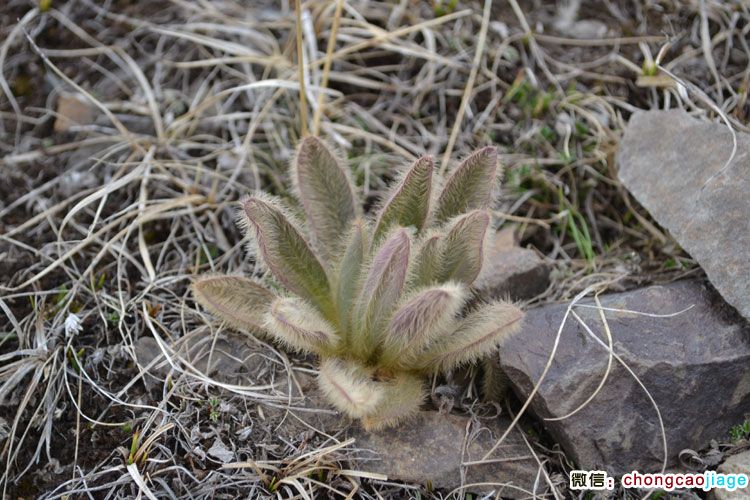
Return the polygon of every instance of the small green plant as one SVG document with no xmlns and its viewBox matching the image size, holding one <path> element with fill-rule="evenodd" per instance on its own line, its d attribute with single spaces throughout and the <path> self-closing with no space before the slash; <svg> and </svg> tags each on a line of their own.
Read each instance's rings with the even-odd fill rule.
<svg viewBox="0 0 750 500">
<path fill-rule="evenodd" d="M 120 319 L 120 315 L 118 311 L 113 310 L 106 313 L 106 319 L 110 324 L 115 325 L 119 323 Z"/>
<path fill-rule="evenodd" d="M 658 75 L 658 66 L 651 60 L 645 60 L 642 64 L 642 75 L 652 77 Z"/>
<path fill-rule="evenodd" d="M 567 217 L 567 225 L 564 229 L 568 231 L 573 239 L 580 254 L 584 256 L 590 268 L 594 268 L 595 254 L 593 246 L 593 242 L 586 222 L 582 214 L 565 198 L 561 189 L 558 189 L 558 197 L 560 206 L 565 208 L 568 212 Z"/>
<path fill-rule="evenodd" d="M 68 363 L 72 366 L 76 373 L 80 373 L 81 370 L 79 362 L 83 360 L 84 352 L 85 354 L 85 349 L 81 348 L 76 352 L 72 347 L 68 347 L 67 354 Z"/>
<path fill-rule="evenodd" d="M 453 13 L 456 9 L 458 4 L 458 0 L 433 0 L 433 10 L 436 17 L 441 17 L 448 14 Z"/>
<path fill-rule="evenodd" d="M 520 73 L 509 89 L 504 100 L 513 102 L 518 105 L 527 117 L 539 118 L 547 112 L 553 104 L 555 97 L 555 93 L 536 88 L 526 77 L 524 73 Z"/>
<path fill-rule="evenodd" d="M 127 459 L 127 464 L 130 465 L 135 464 L 137 456 L 137 452 L 139 448 L 140 440 L 140 430 L 136 429 L 133 434 L 131 440 L 131 445 Z"/>
<path fill-rule="evenodd" d="M 209 418 L 213 423 L 217 423 L 221 415 L 220 406 L 220 399 L 212 397 L 208 401 L 208 406 Z"/>
<path fill-rule="evenodd" d="M 750 437 L 750 420 L 745 420 L 742 424 L 734 425 L 730 430 L 730 437 L 733 442 L 737 442 L 743 439 Z"/>
<path fill-rule="evenodd" d="M 424 376 L 474 361 L 496 348 L 501 339 L 517 330 L 524 313 L 506 300 L 477 305 L 465 311 L 472 285 L 482 268 L 491 221 L 489 210 L 496 187 L 497 153 L 491 146 L 477 151 L 460 164 L 443 183 L 433 181 L 434 160 L 426 156 L 417 160 L 397 178 L 371 216 L 365 217 L 349 172 L 337 155 L 316 138 L 308 137 L 300 144 L 290 172 L 299 209 L 286 206 L 280 199 L 259 192 L 242 201 L 241 221 L 252 240 L 252 254 L 266 270 L 264 281 L 230 275 L 201 277 L 192 286 L 197 302 L 236 328 L 274 339 L 288 348 L 317 354 L 320 358 L 319 387 L 336 408 L 361 421 L 367 430 L 390 426 L 418 412 L 425 395 Z"/>
</svg>

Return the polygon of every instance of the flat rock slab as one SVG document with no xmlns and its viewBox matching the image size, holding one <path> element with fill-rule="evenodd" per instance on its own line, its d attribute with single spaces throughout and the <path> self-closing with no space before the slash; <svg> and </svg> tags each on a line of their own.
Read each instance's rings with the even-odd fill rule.
<svg viewBox="0 0 750 500">
<path fill-rule="evenodd" d="M 682 110 L 640 112 L 633 115 L 625 132 L 618 155 L 619 177 L 622 182 L 651 214 L 704 269 L 712 283 L 725 299 L 747 318 L 750 318 L 750 273 L 748 267 L 750 247 L 750 135 L 737 132 L 738 149 L 731 166 L 722 174 L 703 187 L 711 176 L 722 169 L 732 152 L 732 134 L 722 123 L 709 123 L 695 120 Z"/>
<path fill-rule="evenodd" d="M 441 414 L 437 412 L 423 412 L 420 416 L 394 428 L 375 432 L 366 432 L 357 427 L 351 430 L 358 448 L 374 452 L 364 454 L 357 466 L 358 470 L 384 474 L 389 479 L 450 490 L 466 485 L 464 492 L 490 491 L 494 490 L 502 496 L 511 498 L 530 497 L 539 468 L 517 430 L 512 431 L 486 464 L 461 466 L 467 462 L 479 461 L 493 446 L 511 422 L 503 417 L 476 422 L 462 416 Z M 546 485 L 542 479 L 536 493 L 542 495 Z M 491 483 L 475 486 L 471 483 Z M 462 483 L 462 471 L 466 477 Z"/>
<path fill-rule="evenodd" d="M 668 467 L 676 464 L 681 450 L 688 448 L 696 450 L 723 436 L 750 411 L 750 326 L 716 294 L 699 281 L 682 281 L 663 286 L 656 286 L 600 297 L 603 307 L 656 314 L 669 314 L 693 307 L 677 316 L 656 318 L 625 312 L 605 311 L 613 339 L 614 350 L 647 388 L 659 408 L 666 433 Z M 611 372 L 598 394 L 581 411 L 564 420 L 544 422 L 547 428 L 563 447 L 569 457 L 581 468 L 605 470 L 616 476 L 630 471 L 657 472 L 661 469 L 664 453 L 659 422 L 654 406 L 631 374 L 614 358 Z M 560 417 L 567 415 L 584 403 L 600 384 L 608 363 L 607 350 L 588 335 L 585 330 L 573 317 L 569 317 L 562 332 L 555 358 L 530 407 L 539 418 Z M 546 306 L 528 311 L 522 329 L 501 346 L 498 363 L 520 397 L 525 401 L 544 370 L 568 304 Z M 597 309 L 577 306 L 575 311 L 596 335 L 606 343 L 605 330 Z"/>
</svg>

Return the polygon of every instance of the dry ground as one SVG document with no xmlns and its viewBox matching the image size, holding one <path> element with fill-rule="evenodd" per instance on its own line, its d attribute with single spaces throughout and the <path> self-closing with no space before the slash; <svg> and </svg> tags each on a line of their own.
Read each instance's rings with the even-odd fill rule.
<svg viewBox="0 0 750 500">
<path fill-rule="evenodd" d="M 198 342 L 209 350 L 230 333 L 197 307 L 186 290 L 193 275 L 210 271 L 254 273 L 233 218 L 237 199 L 257 188 L 285 195 L 284 172 L 302 128 L 294 8 L 290 2 L 75 0 L 7 0 L 0 8 L 0 416 L 0 486 L 12 497 L 133 497 L 142 489 L 155 497 L 316 496 L 369 498 L 448 495 L 351 471 L 349 459 L 362 453 L 352 444 L 311 427 L 298 387 L 314 373 L 311 362 L 251 339 L 242 381 L 227 381 L 184 360 L 172 350 L 172 342 Z M 552 286 L 537 302 L 568 299 L 591 284 L 603 289 L 620 289 L 701 272 L 617 183 L 615 153 L 623 125 L 636 109 L 681 106 L 715 120 L 720 115 L 744 131 L 748 116 L 750 9 L 745 2 L 691 1 L 520 2 L 428 1 L 309 0 L 303 4 L 302 25 L 307 126 L 346 152 L 365 196 L 373 197 L 387 184 L 396 166 L 427 151 L 440 160 L 458 159 L 479 145 L 498 144 L 506 171 L 504 193 L 496 212 L 497 225 L 516 224 L 523 244 L 537 249 L 554 267 Z M 560 478 L 569 465 L 553 444 L 540 437 L 534 444 L 552 480 L 545 487 L 561 497 L 569 494 Z M 168 365 L 158 380 L 134 354 L 140 338 L 160 339 Z M 326 54 L 338 3 L 343 5 L 331 54 Z M 222 468 L 225 451 L 244 464 L 238 468 Z M 76 93 L 83 100 L 69 111 L 59 105 Z"/>
</svg>

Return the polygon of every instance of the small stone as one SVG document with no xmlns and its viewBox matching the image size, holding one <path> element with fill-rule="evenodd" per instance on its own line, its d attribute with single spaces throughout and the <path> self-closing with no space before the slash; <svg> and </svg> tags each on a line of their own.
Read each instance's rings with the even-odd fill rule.
<svg viewBox="0 0 750 500">
<path fill-rule="evenodd" d="M 574 22 L 562 32 L 564 35 L 579 39 L 597 39 L 605 37 L 607 35 L 608 29 L 607 25 L 600 21 L 592 19 L 587 19 Z"/>
<path fill-rule="evenodd" d="M 750 476 L 750 449 L 738 454 L 730 456 L 726 461 L 717 468 L 717 473 L 728 474 L 745 474 Z M 725 489 L 715 488 L 712 492 L 714 500 L 745 500 L 750 498 L 750 484 L 749 486 L 731 491 Z"/>
<path fill-rule="evenodd" d="M 596 39 L 605 37 L 609 30 L 606 24 L 601 21 L 594 19 L 577 19 L 580 12 L 580 2 L 570 2 L 558 8 L 557 14 L 553 22 L 553 27 L 563 35 L 574 38 L 583 39 Z"/>
<path fill-rule="evenodd" d="M 746 175 L 750 167 L 750 135 L 737 131 L 737 155 L 724 173 L 710 180 L 712 176 L 722 170 L 732 151 L 732 134 L 724 124 L 696 120 L 682 110 L 640 112 L 633 115 L 624 134 L 618 155 L 619 178 L 635 197 L 651 214 L 702 267 L 719 293 L 745 317 L 750 319 L 750 274 L 747 267 L 750 244 L 750 176 Z"/>
<path fill-rule="evenodd" d="M 94 122 L 96 116 L 94 107 L 83 97 L 76 94 L 63 94 L 58 97 L 57 106 L 57 115 L 53 126 L 53 130 L 58 133 L 67 132 L 72 126 L 88 125 Z"/>
<path fill-rule="evenodd" d="M 216 438 L 213 444 L 206 453 L 224 463 L 232 462 L 235 456 L 234 452 L 228 449 L 224 443 L 218 438 Z"/>
<path fill-rule="evenodd" d="M 498 486 L 467 487 L 466 492 L 485 492 L 494 490 L 503 497 L 514 498 L 531 496 L 539 465 L 532 458 L 518 431 L 514 429 L 489 459 L 490 463 L 462 467 L 463 463 L 481 460 L 511 423 L 504 417 L 473 422 L 467 417 L 430 411 L 421 413 L 418 417 L 392 428 L 374 432 L 366 432 L 357 427 L 351 431 L 356 440 L 355 446 L 360 449 L 371 450 L 374 454 L 362 453 L 357 466 L 359 470 L 386 475 L 388 479 L 418 484 L 450 491 L 462 485 L 462 468 L 466 468 L 464 484 L 477 483 L 494 483 Z M 546 486 L 543 481 L 537 487 L 537 495 L 543 495 Z M 510 484 L 517 488 L 508 487 L 503 484 Z"/>
<path fill-rule="evenodd" d="M 655 314 L 669 314 L 690 309 L 672 317 L 652 317 L 610 310 L 605 312 L 614 343 L 614 350 L 642 382 L 658 406 L 666 433 L 668 467 L 677 464 L 679 452 L 686 449 L 703 449 L 713 439 L 720 439 L 750 411 L 750 326 L 700 281 L 682 281 L 663 286 L 653 286 L 629 292 L 600 296 L 601 304 L 607 308 Z M 629 372 L 614 358 L 612 368 L 600 391 L 582 410 L 567 419 L 543 422 L 578 468 L 606 470 L 614 476 L 630 471 L 659 472 L 664 458 L 661 432 L 656 410 L 644 391 Z M 585 402 L 596 389 L 605 373 L 608 357 L 605 347 L 596 342 L 573 317 L 569 317 L 562 332 L 555 358 L 530 407 L 540 419 L 564 417 Z M 502 344 L 497 361 L 520 398 L 525 401 L 543 372 L 568 304 L 545 306 L 528 311 L 522 329 Z M 605 331 L 596 308 L 576 306 L 575 311 L 596 335 L 606 343 Z M 592 300 L 581 302 L 591 306 Z"/>
<path fill-rule="evenodd" d="M 517 300 L 531 299 L 545 291 L 549 284 L 550 269 L 538 255 L 532 250 L 519 247 L 509 243 L 509 236 L 501 230 L 497 237 L 493 238 L 482 270 L 474 285 L 485 299 L 493 298 Z"/>
</svg>

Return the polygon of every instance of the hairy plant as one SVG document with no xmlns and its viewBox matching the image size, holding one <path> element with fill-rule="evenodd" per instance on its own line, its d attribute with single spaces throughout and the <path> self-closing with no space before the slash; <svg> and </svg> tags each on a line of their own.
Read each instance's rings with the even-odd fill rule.
<svg viewBox="0 0 750 500">
<path fill-rule="evenodd" d="M 502 338 L 516 331 L 524 314 L 511 303 L 499 301 L 466 308 L 472 284 L 481 271 L 491 222 L 490 212 L 498 169 L 496 149 L 489 147 L 478 150 L 457 166 L 446 180 L 440 184 L 435 180 L 433 159 L 427 155 L 417 160 L 396 179 L 373 213 L 365 217 L 348 169 L 334 152 L 313 136 L 302 140 L 290 170 L 298 207 L 288 207 L 282 200 L 259 192 L 242 201 L 241 221 L 251 237 L 253 254 L 265 270 L 263 281 L 237 276 L 208 276 L 195 281 L 192 292 L 199 303 L 237 329 L 268 337 L 291 349 L 318 354 L 320 359 L 319 386 L 334 407 L 361 421 L 366 429 L 384 428 L 416 413 L 425 396 L 424 376 L 474 361 L 495 349 Z"/>
</svg>

